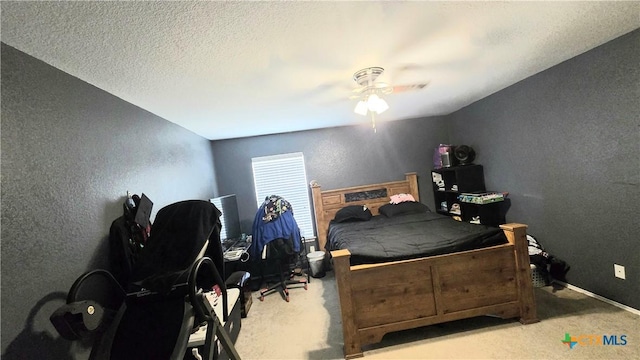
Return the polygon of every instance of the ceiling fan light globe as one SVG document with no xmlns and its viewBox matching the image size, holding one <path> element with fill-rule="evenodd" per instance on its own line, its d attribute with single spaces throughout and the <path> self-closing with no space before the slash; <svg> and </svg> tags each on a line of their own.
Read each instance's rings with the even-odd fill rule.
<svg viewBox="0 0 640 360">
<path fill-rule="evenodd" d="M 366 103 L 369 111 L 373 111 L 377 112 L 378 104 L 380 100 L 380 98 L 375 94 L 371 94 L 367 99 Z"/>
<path fill-rule="evenodd" d="M 368 97 L 367 102 L 367 106 L 369 110 L 375 112 L 379 114 L 385 111 L 390 107 L 388 105 L 385 101 L 375 94 L 373 94 Z"/>
<path fill-rule="evenodd" d="M 372 94 L 368 96 L 367 100 L 367 104 L 371 110 L 372 107 L 375 107 L 379 100 L 380 100 L 379 96 L 375 94 Z"/>
<path fill-rule="evenodd" d="M 389 109 L 389 105 L 387 103 L 384 99 L 379 98 L 379 101 L 377 102 L 375 111 L 379 114 Z"/>
<path fill-rule="evenodd" d="M 354 110 L 355 113 L 363 116 L 367 114 L 368 108 L 367 103 L 364 102 L 366 101 L 360 100 L 357 104 Z"/>
</svg>

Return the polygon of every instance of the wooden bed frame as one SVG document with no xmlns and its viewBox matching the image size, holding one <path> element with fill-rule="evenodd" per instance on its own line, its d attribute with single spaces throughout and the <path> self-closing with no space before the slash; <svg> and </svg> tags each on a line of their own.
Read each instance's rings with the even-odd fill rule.
<svg viewBox="0 0 640 360">
<path fill-rule="evenodd" d="M 363 356 L 362 346 L 380 342 L 385 333 L 484 315 L 491 315 L 503 318 L 518 318 L 522 324 L 538 322 L 533 290 L 526 235 L 526 225 L 512 223 L 501 226 L 508 240 L 507 244 L 449 254 L 400 261 L 350 266 L 350 251 L 344 250 L 331 251 L 331 256 L 336 279 L 341 310 L 344 341 L 344 354 L 346 359 Z M 417 173 L 407 173 L 405 180 L 325 191 L 315 182 L 311 183 L 320 250 L 325 247 L 329 222 L 334 218 L 336 211 L 347 205 L 365 205 L 377 216 L 379 206 L 389 203 L 389 196 L 401 193 L 411 193 L 418 202 Z"/>
</svg>

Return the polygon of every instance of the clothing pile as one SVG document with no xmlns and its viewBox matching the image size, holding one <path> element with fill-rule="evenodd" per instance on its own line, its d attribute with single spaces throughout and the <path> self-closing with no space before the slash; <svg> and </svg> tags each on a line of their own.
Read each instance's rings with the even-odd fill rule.
<svg viewBox="0 0 640 360">
<path fill-rule="evenodd" d="M 530 235 L 527 235 L 528 245 L 528 251 L 530 258 L 530 264 L 535 266 L 534 278 L 538 278 L 541 286 L 550 285 L 555 280 L 566 283 L 566 275 L 570 268 L 566 262 L 548 253 L 538 241 L 537 239 Z"/>
<path fill-rule="evenodd" d="M 293 251 L 300 252 L 301 237 L 299 228 L 295 220 L 291 204 L 280 196 L 272 195 L 265 198 L 265 200 L 259 208 L 254 219 L 252 230 L 252 235 L 253 239 L 249 251 L 250 257 L 254 259 L 260 258 L 260 254 L 265 245 L 277 239 L 285 239 L 290 240 L 293 247 Z"/>
</svg>

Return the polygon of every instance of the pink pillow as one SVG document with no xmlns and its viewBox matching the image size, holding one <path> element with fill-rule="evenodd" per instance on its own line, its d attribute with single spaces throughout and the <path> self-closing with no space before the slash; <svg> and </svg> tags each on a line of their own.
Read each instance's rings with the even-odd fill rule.
<svg viewBox="0 0 640 360">
<path fill-rule="evenodd" d="M 414 202 L 416 202 L 415 201 L 414 197 L 410 194 L 399 194 L 395 195 L 390 196 L 390 203 L 392 204 L 396 204 L 409 201 Z"/>
</svg>

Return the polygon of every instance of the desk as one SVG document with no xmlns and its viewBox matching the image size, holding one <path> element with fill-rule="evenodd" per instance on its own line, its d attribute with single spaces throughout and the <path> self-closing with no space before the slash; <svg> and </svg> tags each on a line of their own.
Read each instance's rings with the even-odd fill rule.
<svg viewBox="0 0 640 360">
<path fill-rule="evenodd" d="M 242 291 L 241 298 L 241 316 L 246 317 L 251 306 L 252 302 L 252 297 L 250 283 L 251 272 L 248 255 L 248 249 L 250 244 L 245 241 L 239 240 L 231 242 L 223 243 L 223 247 L 226 249 L 224 253 L 224 272 L 223 277 L 227 280 L 225 281 L 227 288 L 238 288 Z M 229 256 L 230 252 L 239 251 L 243 253 L 242 256 Z"/>
<path fill-rule="evenodd" d="M 224 250 L 224 277 L 227 278 L 233 273 L 237 271 L 245 271 L 251 273 L 253 269 L 251 267 L 251 263 L 253 259 L 250 259 L 248 251 L 250 244 L 241 240 L 237 240 L 231 243 L 227 242 L 223 245 Z M 239 257 L 233 257 L 228 255 L 235 251 L 242 251 L 243 255 Z"/>
</svg>

